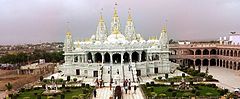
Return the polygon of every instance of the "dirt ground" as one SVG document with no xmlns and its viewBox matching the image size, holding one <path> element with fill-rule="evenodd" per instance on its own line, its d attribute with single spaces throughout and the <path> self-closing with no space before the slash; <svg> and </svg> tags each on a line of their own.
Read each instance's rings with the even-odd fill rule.
<svg viewBox="0 0 240 99">
<path fill-rule="evenodd" d="M 18 75 L 16 70 L 0 70 L 0 91 L 2 91 L 6 90 L 5 83 L 6 85 L 9 81 L 13 86 L 14 91 L 15 90 L 23 86 L 24 85 L 38 80 L 39 76 L 37 75 Z"/>
</svg>

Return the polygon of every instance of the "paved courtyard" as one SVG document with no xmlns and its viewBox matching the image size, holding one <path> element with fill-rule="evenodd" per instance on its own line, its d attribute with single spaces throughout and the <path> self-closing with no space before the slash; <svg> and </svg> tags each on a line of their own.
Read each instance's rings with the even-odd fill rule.
<svg viewBox="0 0 240 99">
<path fill-rule="evenodd" d="M 112 90 L 109 89 L 109 87 L 104 87 L 106 88 L 98 88 L 97 91 L 97 97 L 95 98 L 93 96 L 93 99 L 105 99 L 109 99 L 109 98 L 112 94 Z M 127 94 L 125 94 L 125 92 L 122 88 L 123 94 L 123 99 L 144 99 L 141 92 L 139 88 L 137 88 L 136 93 L 136 94 L 132 92 L 134 92 L 133 87 L 131 91 L 129 94 L 129 89 Z"/>
<path fill-rule="evenodd" d="M 232 91 L 236 88 L 240 88 L 240 71 L 233 70 L 220 67 L 213 66 L 209 66 L 209 70 L 208 70 L 210 75 L 213 75 L 214 78 L 219 80 L 219 83 L 217 83 L 218 86 L 222 88 L 226 88 L 230 90 L 231 91 Z M 206 67 L 202 67 L 201 71 L 204 72 L 206 72 Z"/>
</svg>

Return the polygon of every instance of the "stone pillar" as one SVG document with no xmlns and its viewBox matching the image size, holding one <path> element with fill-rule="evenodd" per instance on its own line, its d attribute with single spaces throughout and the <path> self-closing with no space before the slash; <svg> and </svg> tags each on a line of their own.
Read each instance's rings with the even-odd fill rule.
<svg viewBox="0 0 240 99">
<path fill-rule="evenodd" d="M 102 59 L 102 65 L 104 61 L 104 53 L 101 53 Z"/>
<path fill-rule="evenodd" d="M 95 54 L 97 53 L 92 53 L 92 62 L 95 63 Z"/>
<path fill-rule="evenodd" d="M 131 64 L 132 62 L 132 52 L 129 52 L 129 58 Z"/>
<path fill-rule="evenodd" d="M 121 51 L 121 66 L 123 63 L 123 53 Z"/>
<path fill-rule="evenodd" d="M 110 54 L 110 62 L 112 65 L 113 61 L 113 57 L 112 59 L 113 54 L 112 53 L 108 53 Z"/>
<path fill-rule="evenodd" d="M 139 55 L 139 62 L 141 62 L 141 53 L 139 52 L 138 51 Z"/>
<path fill-rule="evenodd" d="M 80 55 L 78 55 L 78 63 L 82 62 L 81 61 L 80 59 Z"/>
<path fill-rule="evenodd" d="M 87 58 L 87 54 L 84 55 L 85 62 L 88 62 Z"/>
</svg>

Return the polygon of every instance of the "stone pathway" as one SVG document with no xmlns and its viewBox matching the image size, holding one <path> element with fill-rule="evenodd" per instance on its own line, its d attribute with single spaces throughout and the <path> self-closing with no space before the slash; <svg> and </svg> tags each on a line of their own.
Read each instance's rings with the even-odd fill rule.
<svg viewBox="0 0 240 99">
<path fill-rule="evenodd" d="M 225 68 L 213 66 L 209 66 L 209 70 L 208 71 L 210 75 L 213 75 L 213 79 L 214 78 L 219 80 L 219 83 L 216 83 L 218 87 L 229 89 L 230 91 L 234 91 L 235 88 L 240 88 L 240 72 L 238 71 Z M 202 72 L 206 72 L 206 67 L 203 66 L 201 69 Z"/>
<path fill-rule="evenodd" d="M 95 98 L 93 96 L 93 99 L 105 99 L 109 99 L 110 96 L 112 96 L 112 90 L 109 89 L 109 87 L 104 87 L 106 88 L 98 88 L 97 91 L 97 97 Z M 143 96 L 143 95 L 138 87 L 135 94 L 133 89 L 133 87 L 130 93 L 128 89 L 128 93 L 126 95 L 125 92 L 122 88 L 123 92 L 123 93 L 122 96 L 123 94 L 123 99 L 144 99 Z"/>
</svg>

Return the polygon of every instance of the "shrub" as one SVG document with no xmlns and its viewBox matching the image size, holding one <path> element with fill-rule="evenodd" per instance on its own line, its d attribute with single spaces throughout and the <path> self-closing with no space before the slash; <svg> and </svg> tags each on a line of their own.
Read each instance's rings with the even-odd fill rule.
<svg viewBox="0 0 240 99">
<path fill-rule="evenodd" d="M 34 95 L 36 96 L 37 94 L 35 91 Z"/>
<path fill-rule="evenodd" d="M 189 92 L 185 92 L 184 94 L 183 92 L 183 97 L 186 97 L 193 96 L 193 94 Z"/>
<path fill-rule="evenodd" d="M 43 76 L 40 76 L 40 81 L 43 81 Z"/>
<path fill-rule="evenodd" d="M 64 82 L 62 85 L 62 88 L 66 88 L 64 87 L 66 86 Z"/>
<path fill-rule="evenodd" d="M 228 93 L 230 91 L 227 89 L 225 89 L 223 90 L 224 94 Z"/>
<path fill-rule="evenodd" d="M 74 78 L 73 81 L 76 82 L 77 80 L 77 78 Z"/>
<path fill-rule="evenodd" d="M 195 94 L 193 93 L 196 93 L 196 90 L 194 89 L 192 89 L 191 92 L 191 93 Z"/>
<path fill-rule="evenodd" d="M 84 83 L 83 82 L 81 86 L 84 87 L 87 85 Z"/>
<path fill-rule="evenodd" d="M 86 88 L 90 88 L 90 85 L 88 84 L 86 84 Z"/>
<path fill-rule="evenodd" d="M 158 96 L 157 95 L 155 92 L 151 92 L 151 96 L 154 97 Z"/>
<path fill-rule="evenodd" d="M 212 79 L 214 77 L 212 75 L 208 75 L 207 77 L 208 79 Z"/>
<path fill-rule="evenodd" d="M 63 94 L 61 94 L 60 99 L 65 99 L 65 95 Z"/>
<path fill-rule="evenodd" d="M 170 83 L 171 86 L 174 86 L 174 82 L 172 80 Z"/>
<path fill-rule="evenodd" d="M 168 79 L 168 74 L 165 74 L 165 79 Z"/>
<path fill-rule="evenodd" d="M 154 85 L 154 81 L 151 81 L 151 85 Z"/>
<path fill-rule="evenodd" d="M 196 91 L 195 94 L 196 96 L 200 96 L 200 92 L 198 91 Z"/>
<path fill-rule="evenodd" d="M 67 80 L 69 83 L 70 79 L 70 76 L 67 76 Z"/>
<path fill-rule="evenodd" d="M 146 86 L 149 86 L 150 85 L 148 81 L 146 84 Z"/>
<path fill-rule="evenodd" d="M 162 79 L 161 75 L 159 78 L 158 76 L 158 80 L 162 80 Z"/>
<path fill-rule="evenodd" d="M 169 92 L 173 92 L 175 90 L 172 88 L 168 88 L 167 91 Z"/>
<path fill-rule="evenodd" d="M 208 96 L 212 96 L 213 94 L 209 92 L 207 92 L 206 95 Z"/>
<path fill-rule="evenodd" d="M 163 93 L 158 94 L 159 97 L 166 97 L 167 95 Z"/>
<path fill-rule="evenodd" d="M 185 77 L 185 73 L 182 73 L 182 77 Z"/>
<path fill-rule="evenodd" d="M 154 88 L 152 87 L 147 87 L 147 90 L 151 92 L 155 91 L 154 90 Z"/>
<path fill-rule="evenodd" d="M 199 72 L 199 76 L 204 77 L 205 77 L 206 74 L 201 72 L 200 74 Z"/>
<path fill-rule="evenodd" d="M 72 96 L 72 99 L 79 99 L 78 96 Z"/>
<path fill-rule="evenodd" d="M 193 81 L 188 82 L 191 84 L 189 85 L 193 85 Z"/>
<path fill-rule="evenodd" d="M 41 99 L 41 95 L 37 95 L 37 99 Z"/>
<path fill-rule="evenodd" d="M 43 82 L 46 83 L 49 81 L 47 79 L 43 79 Z"/>
<path fill-rule="evenodd" d="M 177 93 L 178 92 L 174 91 L 172 93 L 172 97 L 176 97 Z"/>
<path fill-rule="evenodd" d="M 63 82 L 63 79 L 58 79 L 57 82 Z"/>
<path fill-rule="evenodd" d="M 54 97 L 52 96 L 48 96 L 47 99 L 54 99 Z"/>
<path fill-rule="evenodd" d="M 22 99 L 30 99 L 30 97 L 25 97 Z"/>
</svg>

